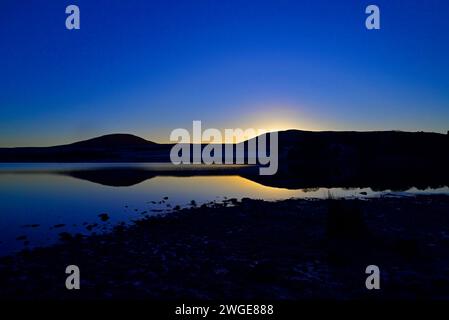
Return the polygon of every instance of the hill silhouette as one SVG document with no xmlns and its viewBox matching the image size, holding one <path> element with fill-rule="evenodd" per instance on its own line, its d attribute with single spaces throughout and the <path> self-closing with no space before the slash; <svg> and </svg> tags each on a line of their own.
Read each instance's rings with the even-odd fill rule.
<svg viewBox="0 0 449 320">
<path fill-rule="evenodd" d="M 64 145 L 48 147 L 31 147 L 9 148 L 0 148 L 0 162 L 168 162 L 171 145 L 158 144 L 130 134 L 110 134 L 86 140 Z"/>
<path fill-rule="evenodd" d="M 281 171 L 294 172 L 298 170 L 303 171 L 306 167 L 308 173 L 330 175 L 340 174 L 347 175 L 362 169 L 374 169 L 378 167 L 383 169 L 406 168 L 413 170 L 422 170 L 423 168 L 444 167 L 449 163 L 449 135 L 436 133 L 389 131 L 357 132 L 346 131 L 336 132 L 315 132 L 295 130 L 279 131 L 279 163 Z M 87 140 L 59 146 L 38 148 L 0 148 L 0 162 L 170 162 L 169 154 L 172 144 L 160 144 L 129 134 L 111 134 Z M 248 146 L 248 140 L 242 143 Z M 244 158 L 247 160 L 248 152 Z"/>
<path fill-rule="evenodd" d="M 92 148 L 117 148 L 130 147 L 153 146 L 157 144 L 157 143 L 143 139 L 143 138 L 130 134 L 109 134 L 98 137 L 73 143 L 65 146 L 75 147 Z"/>
</svg>

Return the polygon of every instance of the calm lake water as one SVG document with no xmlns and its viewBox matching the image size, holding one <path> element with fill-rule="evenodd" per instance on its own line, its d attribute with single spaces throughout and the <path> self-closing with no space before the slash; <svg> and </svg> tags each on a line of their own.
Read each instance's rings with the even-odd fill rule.
<svg viewBox="0 0 449 320">
<path fill-rule="evenodd" d="M 175 206 L 187 207 L 193 199 L 199 205 L 213 201 L 221 201 L 231 198 L 240 199 L 246 197 L 259 199 L 274 200 L 293 198 L 326 198 L 330 192 L 334 197 L 373 197 L 392 192 L 388 190 L 380 192 L 365 188 L 344 189 L 340 188 L 324 188 L 292 190 L 265 186 L 235 174 L 231 171 L 227 174 L 222 167 L 213 167 L 219 174 L 209 173 L 203 176 L 200 169 L 196 168 L 195 176 L 182 176 L 170 175 L 166 170 L 173 170 L 173 166 L 166 164 L 0 164 L 0 255 L 8 254 L 27 247 L 43 246 L 56 242 L 61 232 L 89 234 L 93 232 L 104 232 L 120 222 L 129 223 L 144 216 L 171 212 Z M 71 173 L 80 170 L 86 170 L 94 175 L 99 170 L 105 169 L 112 170 L 125 168 L 152 170 L 152 174 L 146 179 L 124 186 L 112 186 Z M 399 194 L 403 195 L 421 193 L 449 193 L 449 187 L 436 189 L 418 190 L 414 188 Z M 111 218 L 107 221 L 103 221 L 97 216 L 106 212 Z M 174 170 L 190 170 L 191 167 Z M 91 231 L 85 228 L 90 225 Z"/>
</svg>

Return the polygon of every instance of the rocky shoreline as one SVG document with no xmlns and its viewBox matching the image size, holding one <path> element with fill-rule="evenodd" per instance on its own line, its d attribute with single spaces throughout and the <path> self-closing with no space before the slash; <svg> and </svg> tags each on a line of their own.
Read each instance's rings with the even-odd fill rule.
<svg viewBox="0 0 449 320">
<path fill-rule="evenodd" d="M 185 299 L 256 299 L 279 300 L 316 299 L 449 299 L 449 196 L 421 195 L 413 197 L 385 197 L 362 200 L 305 200 L 295 199 L 273 202 L 247 199 L 235 200 L 178 210 L 166 216 L 144 218 L 129 226 L 118 225 L 110 233 L 85 237 L 66 234 L 60 244 L 49 247 L 23 251 L 17 255 L 0 258 L 0 299 L 147 299 L 162 300 Z M 381 290 L 367 290 L 365 286 L 365 267 L 373 264 L 379 266 L 381 273 Z M 78 265 L 81 272 L 81 290 L 69 290 L 65 289 L 66 265 Z"/>
</svg>

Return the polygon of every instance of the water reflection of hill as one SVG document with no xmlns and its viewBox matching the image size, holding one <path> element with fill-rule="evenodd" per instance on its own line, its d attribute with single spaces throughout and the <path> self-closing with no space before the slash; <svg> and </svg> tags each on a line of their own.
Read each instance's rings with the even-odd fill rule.
<svg viewBox="0 0 449 320">
<path fill-rule="evenodd" d="M 227 169 L 223 168 L 215 168 L 196 170 L 189 169 L 184 170 L 170 169 L 162 170 L 154 170 L 143 168 L 136 168 L 128 167 L 126 168 L 112 168 L 81 170 L 66 170 L 54 172 L 55 173 L 72 177 L 103 185 L 121 187 L 136 185 L 146 180 L 159 176 L 173 176 L 178 177 L 201 176 L 243 175 L 246 174 L 246 175 L 253 176 L 257 168 L 253 167 L 231 167 Z"/>
<path fill-rule="evenodd" d="M 449 185 L 449 181 L 445 177 L 432 175 L 414 176 L 398 174 L 358 176 L 357 178 L 349 179 L 334 176 L 328 177 L 316 175 L 315 177 L 307 174 L 302 175 L 294 175 L 282 174 L 271 176 L 264 176 L 256 175 L 256 168 L 240 168 L 224 170 L 178 170 L 154 171 L 141 168 L 129 168 L 115 169 L 82 170 L 62 171 L 57 173 L 68 176 L 103 185 L 118 187 L 130 186 L 138 184 L 146 180 L 159 176 L 173 176 L 177 177 L 237 175 L 266 186 L 279 188 L 292 189 L 311 189 L 321 187 L 334 188 L 332 187 L 355 188 L 369 187 L 375 191 L 388 190 L 397 190 L 395 191 L 407 190 L 413 187 L 423 190 L 429 188 L 440 188 Z"/>
</svg>

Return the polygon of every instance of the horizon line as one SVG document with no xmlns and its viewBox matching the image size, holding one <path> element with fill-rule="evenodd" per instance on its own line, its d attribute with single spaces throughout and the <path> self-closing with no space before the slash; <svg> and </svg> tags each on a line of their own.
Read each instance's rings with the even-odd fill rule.
<svg viewBox="0 0 449 320">
<path fill-rule="evenodd" d="M 24 146 L 0 146 L 0 149 L 28 148 L 45 148 L 61 146 L 68 146 L 76 143 L 83 142 L 115 135 L 118 136 L 130 136 L 142 139 L 150 143 L 161 145 L 169 145 L 178 143 L 176 142 L 164 142 L 156 141 L 134 133 L 124 132 L 117 132 L 115 133 L 111 133 L 94 136 L 90 138 L 86 138 L 78 140 L 57 144 L 48 145 L 30 146 L 32 145 Z M 292 129 L 285 129 L 281 130 L 269 130 L 262 134 L 277 132 L 278 133 L 292 131 L 306 132 L 321 133 L 383 133 L 387 132 L 410 133 L 437 134 L 445 135 L 449 135 L 449 129 L 445 134 L 444 132 L 430 131 L 419 130 L 415 131 L 410 131 L 397 129 L 381 130 L 314 130 Z M 244 142 L 259 136 L 263 134 L 250 137 L 244 137 L 246 139 L 232 144 Z M 207 141 L 208 142 L 200 142 L 203 144 L 211 143 Z M 225 141 L 220 144 L 227 144 Z M 191 142 L 190 144 L 196 144 Z"/>
</svg>

